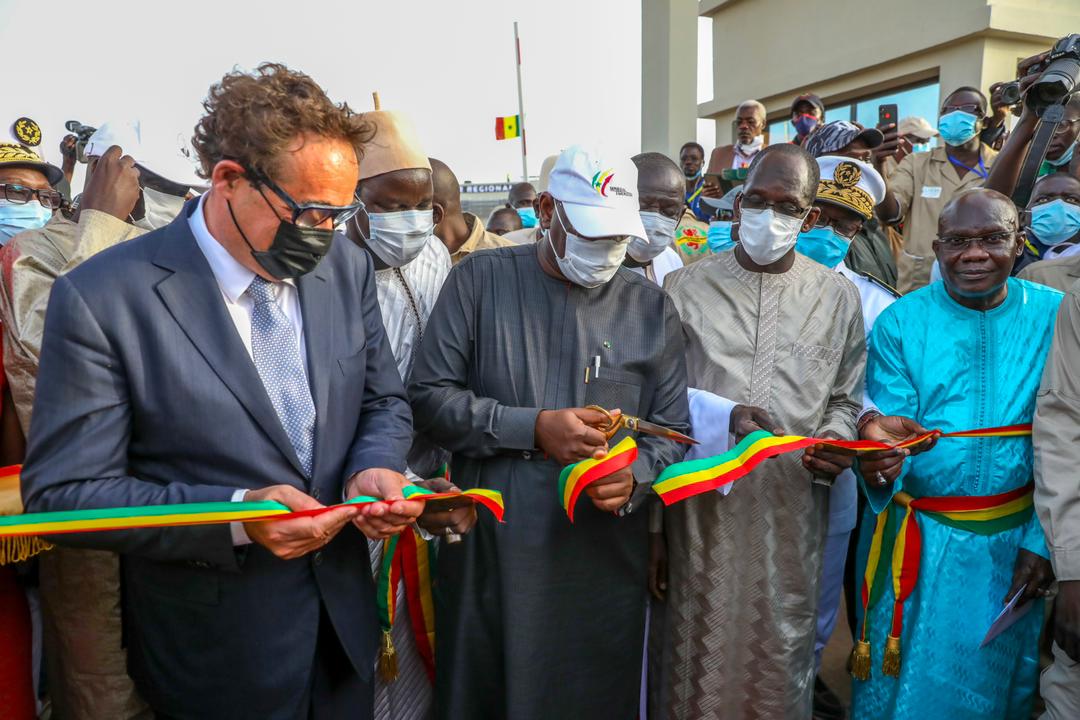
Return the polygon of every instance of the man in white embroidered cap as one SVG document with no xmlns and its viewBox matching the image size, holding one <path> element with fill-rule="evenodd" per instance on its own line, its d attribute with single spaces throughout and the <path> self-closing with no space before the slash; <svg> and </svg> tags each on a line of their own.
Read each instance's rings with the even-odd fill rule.
<svg viewBox="0 0 1080 720">
<path fill-rule="evenodd" d="M 657 472 L 682 457 L 683 447 L 669 440 L 640 434 L 634 464 L 589 486 L 577 504 L 573 526 L 559 504 L 559 474 L 564 466 L 602 455 L 622 438 L 599 431 L 608 418 L 587 405 L 621 411 L 685 433 L 687 429 L 686 379 L 681 327 L 672 302 L 660 288 L 622 265 L 630 237 L 645 238 L 638 207 L 636 168 L 628 158 L 601 159 L 575 146 L 562 153 L 538 202 L 540 242 L 471 254 L 451 271 L 427 326 L 409 386 L 416 430 L 453 453 L 451 475 L 457 486 L 500 489 L 507 505 L 505 526 L 483 517 L 462 541 L 440 549 L 436 583 L 436 710 L 439 718 L 469 718 L 634 717 L 637 712 L 645 615 L 646 521 L 642 503 Z"/>
</svg>

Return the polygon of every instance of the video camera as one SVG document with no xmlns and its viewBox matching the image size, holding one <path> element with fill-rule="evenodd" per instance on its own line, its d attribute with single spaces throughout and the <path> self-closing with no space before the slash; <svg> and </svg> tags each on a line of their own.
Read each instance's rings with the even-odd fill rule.
<svg viewBox="0 0 1080 720">
<path fill-rule="evenodd" d="M 70 120 L 65 123 L 66 130 L 76 136 L 76 155 L 78 162 L 83 163 L 87 162 L 85 155 L 85 148 L 87 143 L 97 128 L 84 124 L 76 120 Z"/>
<path fill-rule="evenodd" d="M 1072 34 L 1057 41 L 1044 61 L 1029 68 L 1027 75 L 1036 75 L 1041 73 L 1041 77 L 1028 89 L 1025 102 L 1030 109 L 1039 113 L 1050 105 L 1062 104 L 1066 97 L 1075 91 L 1080 80 L 1080 34 Z M 1002 100 L 1008 106 L 1017 105 L 1021 100 L 1020 84 L 1018 79 L 1003 86 L 1000 91 Z"/>
</svg>

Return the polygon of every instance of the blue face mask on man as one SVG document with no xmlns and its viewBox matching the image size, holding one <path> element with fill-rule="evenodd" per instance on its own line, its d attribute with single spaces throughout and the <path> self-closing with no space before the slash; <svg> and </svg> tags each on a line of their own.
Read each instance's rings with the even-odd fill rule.
<svg viewBox="0 0 1080 720">
<path fill-rule="evenodd" d="M 979 117 L 971 113 L 957 110 L 946 114 L 939 118 L 938 129 L 941 137 L 945 143 L 951 146 L 960 146 L 971 140 L 978 132 L 977 125 Z"/>
<path fill-rule="evenodd" d="M 52 218 L 52 211 L 36 201 L 18 204 L 0 200 L 0 245 L 6 245 L 10 238 L 23 231 L 44 226 Z"/>
<path fill-rule="evenodd" d="M 1051 246 L 1067 241 L 1080 231 L 1080 206 L 1066 202 L 1060 198 L 1050 202 L 1037 205 L 1031 209 L 1031 219 L 1030 228 L 1040 242 L 1046 245 Z"/>
<path fill-rule="evenodd" d="M 523 228 L 534 228 L 537 224 L 537 217 L 534 208 L 531 206 L 518 208 L 516 210 L 522 222 Z"/>
<path fill-rule="evenodd" d="M 712 253 L 718 254 L 728 250 L 734 247 L 735 242 L 732 236 L 732 222 L 716 220 L 710 223 L 707 233 L 707 243 Z"/>
<path fill-rule="evenodd" d="M 809 231 L 801 233 L 796 243 L 796 251 L 813 260 L 831 269 L 835 268 L 844 258 L 847 254 L 851 240 L 840 235 L 830 226 L 816 226 Z"/>
</svg>

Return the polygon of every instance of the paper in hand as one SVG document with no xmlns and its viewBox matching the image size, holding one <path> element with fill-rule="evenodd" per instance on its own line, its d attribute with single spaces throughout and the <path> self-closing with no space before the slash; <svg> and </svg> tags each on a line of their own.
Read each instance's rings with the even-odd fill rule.
<svg viewBox="0 0 1080 720">
<path fill-rule="evenodd" d="M 1029 601 L 1018 605 L 1021 596 L 1026 588 L 1026 584 L 1016 592 L 993 622 L 984 638 L 980 644 L 980 649 L 984 647 L 994 639 L 1026 615 L 1035 604 Z"/>
</svg>

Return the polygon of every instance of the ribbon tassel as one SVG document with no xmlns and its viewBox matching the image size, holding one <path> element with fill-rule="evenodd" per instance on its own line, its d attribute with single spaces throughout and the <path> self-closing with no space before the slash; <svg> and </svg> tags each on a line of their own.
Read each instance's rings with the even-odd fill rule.
<svg viewBox="0 0 1080 720">
<path fill-rule="evenodd" d="M 900 674 L 901 662 L 901 651 L 900 638 L 892 635 L 888 635 L 885 649 L 883 657 L 882 669 L 883 675 L 891 677 L 898 678 Z"/>
<path fill-rule="evenodd" d="M 853 649 L 849 660 L 850 674 L 855 678 L 863 681 L 868 680 L 870 676 L 871 660 L 871 647 L 870 643 L 863 640 L 859 640 Z"/>
<path fill-rule="evenodd" d="M 398 667 L 396 653 L 392 638 L 391 631 L 384 629 L 383 634 L 378 663 L 378 667 L 379 675 L 383 682 L 388 684 L 396 681 L 398 674 Z"/>
</svg>

